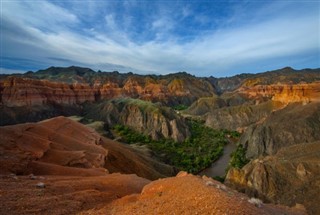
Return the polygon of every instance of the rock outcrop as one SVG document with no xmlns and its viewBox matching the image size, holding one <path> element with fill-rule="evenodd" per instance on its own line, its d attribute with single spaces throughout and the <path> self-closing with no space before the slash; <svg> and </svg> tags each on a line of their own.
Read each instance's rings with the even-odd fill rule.
<svg viewBox="0 0 320 215">
<path fill-rule="evenodd" d="M 248 194 L 248 195 L 260 198 L 266 201 L 292 206 L 297 203 L 302 204 L 307 208 L 309 214 L 320 214 L 320 208 L 318 202 L 320 201 L 318 193 L 320 192 L 319 184 L 320 182 L 320 170 L 319 166 L 320 160 L 320 142 L 319 142 L 299 144 L 280 149 L 277 154 L 253 160 L 241 169 L 230 169 L 226 178 L 226 184 Z"/>
<path fill-rule="evenodd" d="M 139 132 L 152 137 L 153 139 L 168 138 L 174 139 L 176 141 L 181 142 L 190 135 L 189 129 L 184 118 L 183 118 L 170 108 L 157 104 L 137 99 L 127 98 L 122 98 L 120 99 L 114 99 L 102 102 L 95 105 L 90 105 L 86 110 L 86 118 L 102 121 L 106 122 L 110 127 L 117 124 L 125 125 Z"/>
</svg>

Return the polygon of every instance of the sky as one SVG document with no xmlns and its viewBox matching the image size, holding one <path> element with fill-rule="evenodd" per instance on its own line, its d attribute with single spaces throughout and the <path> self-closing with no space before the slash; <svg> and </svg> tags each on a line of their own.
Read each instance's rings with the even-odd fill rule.
<svg viewBox="0 0 320 215">
<path fill-rule="evenodd" d="M 1 24 L 1 58 L 0 73 L 4 74 L 39 70 L 54 66 L 68 66 L 75 65 L 105 71 L 132 72 L 142 74 L 165 74 L 184 71 L 197 76 L 210 76 L 221 77 L 230 76 L 241 73 L 254 73 L 273 70 L 289 66 L 296 69 L 320 67 L 320 1 L 296 0 L 259 1 L 241 0 L 226 1 L 192 0 L 187 1 L 167 0 L 153 1 L 142 0 L 113 1 L 107 0 L 80 0 L 74 1 L 60 0 L 56 1 L 40 0 L 0 0 Z"/>
</svg>

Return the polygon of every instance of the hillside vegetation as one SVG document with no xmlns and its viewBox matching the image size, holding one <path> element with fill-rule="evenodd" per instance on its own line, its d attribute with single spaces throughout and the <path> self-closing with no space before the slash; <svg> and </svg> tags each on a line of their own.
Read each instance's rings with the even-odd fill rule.
<svg viewBox="0 0 320 215">
<path fill-rule="evenodd" d="M 189 120 L 188 123 L 191 132 L 191 136 L 181 143 L 176 142 L 171 139 L 166 139 L 154 140 L 147 136 L 137 132 L 127 126 L 119 125 L 114 126 L 113 129 L 116 134 L 120 136 L 122 141 L 129 144 L 137 144 L 146 145 L 153 151 L 155 155 L 163 161 L 178 168 L 178 169 L 187 171 L 192 173 L 196 173 L 209 166 L 222 155 L 224 146 L 227 142 L 226 135 L 237 135 L 237 133 L 224 130 L 215 130 L 206 126 L 199 121 Z"/>
</svg>

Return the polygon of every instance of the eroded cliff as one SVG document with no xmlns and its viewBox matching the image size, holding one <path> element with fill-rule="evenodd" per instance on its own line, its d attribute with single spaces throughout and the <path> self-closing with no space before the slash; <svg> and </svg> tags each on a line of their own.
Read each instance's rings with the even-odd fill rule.
<svg viewBox="0 0 320 215">
<path fill-rule="evenodd" d="M 176 112 L 169 108 L 161 105 L 137 99 L 127 98 L 123 98 L 119 99 L 114 99 L 86 107 L 86 118 L 97 120 L 101 120 L 107 123 L 111 127 L 117 124 L 125 125 L 139 132 L 152 137 L 153 139 L 170 138 L 176 141 L 181 142 L 190 135 L 189 129 L 184 118 L 177 114 Z"/>
</svg>

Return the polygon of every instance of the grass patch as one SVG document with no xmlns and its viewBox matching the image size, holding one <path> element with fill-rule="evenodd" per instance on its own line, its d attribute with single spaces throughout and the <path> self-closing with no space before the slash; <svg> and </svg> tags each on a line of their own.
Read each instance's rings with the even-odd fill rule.
<svg viewBox="0 0 320 215">
<path fill-rule="evenodd" d="M 172 107 L 172 108 L 177 111 L 180 111 L 185 110 L 189 107 L 186 105 L 181 104 L 177 105 Z"/>
</svg>

